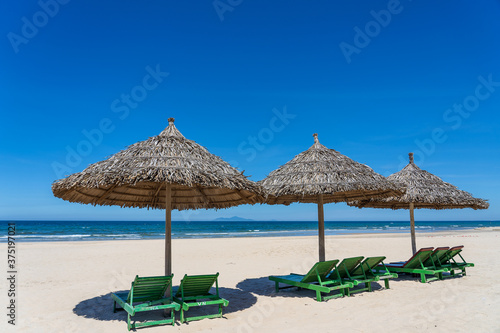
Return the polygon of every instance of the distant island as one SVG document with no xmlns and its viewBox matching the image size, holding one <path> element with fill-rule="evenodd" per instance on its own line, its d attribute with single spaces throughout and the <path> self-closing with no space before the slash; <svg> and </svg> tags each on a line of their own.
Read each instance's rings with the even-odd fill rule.
<svg viewBox="0 0 500 333">
<path fill-rule="evenodd" d="M 248 219 L 236 216 L 234 216 L 229 218 L 221 217 L 217 218 L 212 221 L 256 221 L 252 219 Z"/>
</svg>

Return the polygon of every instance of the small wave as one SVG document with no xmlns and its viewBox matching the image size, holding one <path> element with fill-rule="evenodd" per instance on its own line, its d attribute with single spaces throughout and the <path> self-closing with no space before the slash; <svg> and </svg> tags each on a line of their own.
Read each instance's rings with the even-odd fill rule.
<svg viewBox="0 0 500 333">
<path fill-rule="evenodd" d="M 141 235 L 139 234 L 93 234 L 92 237 L 141 237 Z"/>
<path fill-rule="evenodd" d="M 92 235 L 18 235 L 14 236 L 10 236 L 13 237 L 14 239 L 33 238 L 78 238 L 89 237 Z M 0 239 L 7 239 L 8 236 L 0 236 Z"/>
<path fill-rule="evenodd" d="M 190 236 L 201 236 L 208 235 L 206 236 L 213 235 L 227 235 L 231 233 L 218 232 L 214 233 L 210 233 L 206 232 L 208 233 L 187 233 L 183 235 Z"/>
</svg>

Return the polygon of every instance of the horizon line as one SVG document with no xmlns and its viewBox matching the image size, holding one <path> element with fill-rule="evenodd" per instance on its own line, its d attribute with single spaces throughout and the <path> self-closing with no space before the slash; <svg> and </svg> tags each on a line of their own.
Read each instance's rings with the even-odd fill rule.
<svg viewBox="0 0 500 333">
<path fill-rule="evenodd" d="M 163 220 L 93 220 L 49 219 L 20 219 L 16 220 L 12 219 L 7 219 L 5 220 L 0 220 L 0 222 L 69 222 L 166 222 Z M 172 220 L 172 222 L 319 222 L 316 220 L 278 220 L 274 219 L 270 220 L 260 220 L 246 219 L 242 221 L 235 220 L 231 221 L 230 219 L 217 221 L 216 218 L 212 220 Z M 424 220 L 416 220 L 414 221 L 427 222 L 500 222 L 500 220 L 432 220 L 426 219 Z M 409 220 L 334 220 L 326 221 L 323 222 L 409 222 Z"/>
</svg>

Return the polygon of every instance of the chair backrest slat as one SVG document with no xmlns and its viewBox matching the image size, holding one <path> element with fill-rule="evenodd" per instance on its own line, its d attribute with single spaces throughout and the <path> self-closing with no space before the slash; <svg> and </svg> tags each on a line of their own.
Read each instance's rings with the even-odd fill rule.
<svg viewBox="0 0 500 333">
<path fill-rule="evenodd" d="M 405 268 L 421 268 L 423 262 L 424 263 L 430 256 L 434 248 L 433 247 L 429 247 L 427 248 L 422 248 L 415 253 L 402 267 Z"/>
<path fill-rule="evenodd" d="M 127 298 L 127 302 L 146 301 L 153 301 L 158 300 L 164 297 L 166 290 L 170 287 L 172 282 L 173 274 L 168 276 L 142 277 L 137 276 L 132 283 L 131 289 Z"/>
<path fill-rule="evenodd" d="M 364 257 L 360 256 L 358 257 L 346 258 L 341 261 L 337 266 L 330 276 L 333 278 L 349 279 L 352 275 L 353 270 L 357 267 Z"/>
<path fill-rule="evenodd" d="M 444 263 L 446 255 L 449 249 L 449 247 L 436 247 L 429 257 L 424 263 L 424 267 L 438 266 Z"/>
<path fill-rule="evenodd" d="M 361 275 L 365 275 L 372 274 L 372 269 L 385 260 L 387 258 L 384 256 L 380 256 L 376 257 L 369 257 L 365 259 L 362 263 L 353 270 L 352 275 L 356 276 Z"/>
<path fill-rule="evenodd" d="M 450 248 L 445 255 L 443 260 L 444 260 L 445 263 L 449 263 L 452 258 L 459 254 L 462 250 L 464 246 L 462 245 L 458 246 L 455 246 Z"/>
<path fill-rule="evenodd" d="M 218 277 L 219 273 L 215 274 L 207 275 L 193 275 L 191 276 L 185 275 L 181 282 L 178 290 L 175 296 L 181 297 L 182 295 L 185 297 L 206 295 L 210 293 L 210 289 L 212 288 L 216 281 Z"/>
<path fill-rule="evenodd" d="M 316 282 L 320 282 L 326 280 L 326 278 L 335 267 L 339 260 L 328 260 L 330 261 L 317 262 L 303 278 L 300 282 L 307 283 Z"/>
</svg>

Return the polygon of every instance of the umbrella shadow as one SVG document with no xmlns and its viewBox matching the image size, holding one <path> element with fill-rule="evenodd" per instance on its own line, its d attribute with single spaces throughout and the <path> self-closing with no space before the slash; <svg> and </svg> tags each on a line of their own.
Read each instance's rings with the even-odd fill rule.
<svg viewBox="0 0 500 333">
<path fill-rule="evenodd" d="M 275 282 L 270 280 L 268 276 L 264 277 L 254 278 L 249 278 L 242 281 L 237 284 L 237 288 L 247 292 L 256 294 L 260 296 L 264 296 L 274 298 L 300 298 L 309 297 L 316 298 L 316 292 L 312 290 L 304 289 L 299 289 L 296 287 L 294 287 L 283 289 L 278 292 L 275 291 Z"/>
<path fill-rule="evenodd" d="M 113 301 L 111 297 L 112 292 L 107 294 L 98 296 L 84 300 L 77 304 L 73 309 L 73 313 L 84 318 L 103 321 L 120 321 L 127 322 L 127 313 L 124 311 L 113 312 Z M 235 288 L 231 288 L 219 287 L 219 295 L 229 301 L 229 305 L 223 309 L 223 314 L 231 313 L 243 310 L 251 307 L 257 302 L 257 298 L 252 293 Z M 159 320 L 163 319 L 163 310 L 158 310 L 154 311 L 150 311 L 137 313 L 133 318 L 138 321 Z M 193 315 L 206 313 L 210 313 L 214 308 L 208 309 L 208 307 L 192 308 L 190 311 Z M 117 291 L 120 292 L 128 293 L 128 290 Z"/>
<path fill-rule="evenodd" d="M 263 296 L 272 296 L 275 291 L 274 286 L 274 282 L 269 280 L 268 276 L 265 277 L 249 278 L 239 282 L 236 286 L 239 289 L 245 292 L 252 293 Z"/>
</svg>

